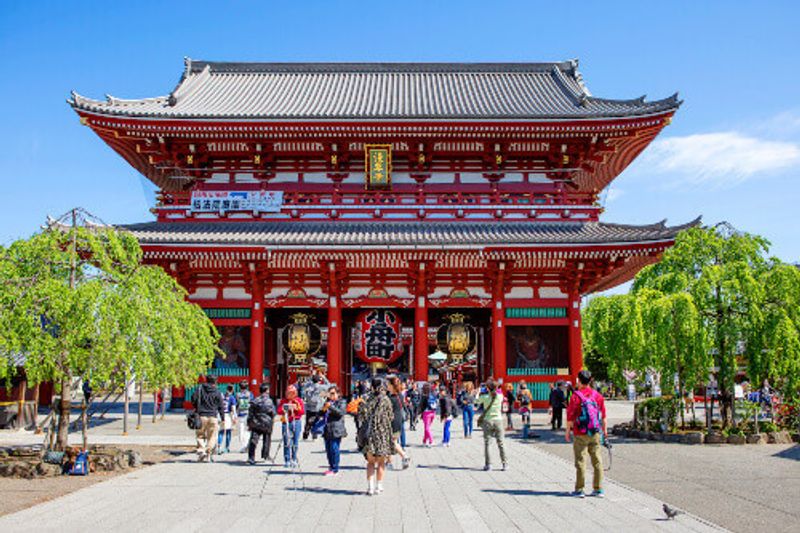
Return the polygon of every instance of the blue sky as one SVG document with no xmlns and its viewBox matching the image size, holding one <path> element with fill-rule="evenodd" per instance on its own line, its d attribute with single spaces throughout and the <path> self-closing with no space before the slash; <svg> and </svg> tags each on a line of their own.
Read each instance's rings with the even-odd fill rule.
<svg viewBox="0 0 800 533">
<path fill-rule="evenodd" d="M 603 2 L 407 1 L 387 3 L 334 1 L 292 2 L 241 1 L 29 2 L 8 0 L 0 9 L 0 128 L 3 208 L 0 212 L 0 244 L 33 233 L 49 214 L 56 215 L 80 205 L 111 224 L 150 220 L 144 179 L 79 122 L 65 101 L 72 89 L 88 96 L 146 97 L 167 94 L 179 79 L 183 56 L 211 60 L 270 61 L 543 61 L 579 58 L 584 79 L 595 96 L 662 98 L 678 90 L 685 103 L 673 121 L 646 153 L 618 178 L 607 194 L 604 221 L 645 224 L 667 218 L 670 223 L 682 223 L 702 214 L 707 224 L 725 220 L 742 230 L 762 234 L 773 242 L 772 252 L 785 261 L 800 262 L 798 171 L 800 164 L 800 60 L 798 30 L 800 6 L 797 2 Z"/>
</svg>

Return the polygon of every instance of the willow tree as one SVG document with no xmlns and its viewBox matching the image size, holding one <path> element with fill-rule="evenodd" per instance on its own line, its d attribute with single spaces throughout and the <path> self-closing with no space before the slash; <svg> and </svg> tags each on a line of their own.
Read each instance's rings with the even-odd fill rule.
<svg viewBox="0 0 800 533">
<path fill-rule="evenodd" d="M 640 304 L 635 297 L 626 294 L 591 298 L 583 314 L 583 335 L 586 352 L 593 351 L 607 364 L 609 377 L 620 387 L 625 383 L 623 372 L 627 370 L 640 370 L 646 368 L 646 356 L 644 334 Z"/>
<path fill-rule="evenodd" d="M 676 377 L 679 396 L 682 403 L 687 387 L 692 390 L 707 377 L 711 362 L 705 333 L 698 310 L 691 295 L 684 292 L 666 294 L 650 290 L 642 290 L 634 296 L 646 300 L 642 313 L 647 348 L 652 354 L 653 366 L 659 370 L 663 379 L 662 388 L 672 387 L 671 381 Z M 684 409 L 681 409 L 681 424 L 685 426 Z"/>
<path fill-rule="evenodd" d="M 118 380 L 120 376 L 134 374 L 160 384 L 188 385 L 211 364 L 219 337 L 214 327 L 199 307 L 186 301 L 186 292 L 159 267 L 141 265 L 142 251 L 133 235 L 98 223 L 83 210 L 74 210 L 58 220 L 50 221 L 43 231 L 0 250 L 0 354 L 2 371 L 5 376 L 14 371 L 10 366 L 10 353 L 25 353 L 24 369 L 30 382 L 53 381 L 60 388 L 61 396 L 57 446 L 63 448 L 67 444 L 72 377 L 81 377 L 99 383 Z"/>
<path fill-rule="evenodd" d="M 795 266 L 773 261 L 768 269 L 762 272 L 760 280 L 763 291 L 763 301 L 754 316 L 754 324 L 746 347 L 748 374 L 754 382 L 761 383 L 764 378 L 781 388 L 785 398 L 797 399 L 800 389 L 800 269 Z"/>
<path fill-rule="evenodd" d="M 769 265 L 766 256 L 769 244 L 767 240 L 761 237 L 735 231 L 725 223 L 712 228 L 693 228 L 682 232 L 677 236 L 675 245 L 664 253 L 662 261 L 644 268 L 635 279 L 632 292 L 636 293 L 648 288 L 667 294 L 687 293 L 691 296 L 699 314 L 702 326 L 708 337 L 714 362 L 718 369 L 718 381 L 725 411 L 732 413 L 733 386 L 738 367 L 737 357 L 742 356 L 749 337 L 758 327 L 760 308 L 763 301 L 763 289 L 760 280 Z"/>
</svg>

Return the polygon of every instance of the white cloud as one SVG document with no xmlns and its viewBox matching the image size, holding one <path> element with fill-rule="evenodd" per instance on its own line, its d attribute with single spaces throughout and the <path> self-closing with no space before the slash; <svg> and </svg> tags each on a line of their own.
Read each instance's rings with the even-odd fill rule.
<svg viewBox="0 0 800 533">
<path fill-rule="evenodd" d="M 608 189 L 606 196 L 606 203 L 610 203 L 614 201 L 620 197 L 624 194 L 623 190 L 616 187 L 613 187 Z"/>
<path fill-rule="evenodd" d="M 677 175 L 683 181 L 716 183 L 720 185 L 736 183 L 759 175 L 773 173 L 800 163 L 800 145 L 792 142 L 765 140 L 732 131 L 657 139 L 643 155 L 642 168 L 652 171 Z"/>
</svg>

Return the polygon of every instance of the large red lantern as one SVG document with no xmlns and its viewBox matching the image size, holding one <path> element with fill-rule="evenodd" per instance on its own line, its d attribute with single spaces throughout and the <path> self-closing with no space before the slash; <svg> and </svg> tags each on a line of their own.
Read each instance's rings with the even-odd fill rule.
<svg viewBox="0 0 800 533">
<path fill-rule="evenodd" d="M 354 350 L 357 357 L 362 360 L 369 363 L 391 363 L 402 355 L 403 347 L 401 336 L 401 323 L 399 317 L 392 311 L 381 309 L 365 310 L 359 314 L 355 325 L 354 344 Z"/>
</svg>

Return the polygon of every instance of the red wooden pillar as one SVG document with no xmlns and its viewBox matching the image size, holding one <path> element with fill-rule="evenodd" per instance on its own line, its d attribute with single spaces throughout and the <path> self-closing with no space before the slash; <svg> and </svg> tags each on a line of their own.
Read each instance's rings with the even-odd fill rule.
<svg viewBox="0 0 800 533">
<path fill-rule="evenodd" d="M 492 373 L 495 378 L 505 380 L 507 376 L 505 318 L 504 293 L 505 263 L 498 263 L 498 269 L 493 289 L 492 316 Z"/>
<path fill-rule="evenodd" d="M 568 342 L 569 368 L 569 373 L 574 384 L 577 377 L 577 373 L 583 368 L 581 323 L 580 306 L 580 295 L 577 286 L 570 288 L 567 313 L 569 321 Z"/>
<path fill-rule="evenodd" d="M 342 343 L 342 335 L 341 312 L 340 303 L 338 295 L 338 283 L 336 278 L 335 265 L 332 261 L 329 265 L 330 283 L 328 317 L 327 361 L 327 375 L 330 382 L 337 385 L 341 390 L 343 386 L 342 373 L 342 360 L 343 356 Z"/>
<path fill-rule="evenodd" d="M 257 396 L 259 393 L 259 386 L 263 379 L 264 359 L 264 331 L 263 286 L 261 281 L 257 276 L 253 276 L 252 287 L 251 326 L 250 344 L 249 365 L 249 382 L 251 391 Z"/>
<path fill-rule="evenodd" d="M 414 379 L 418 381 L 427 381 L 429 370 L 428 360 L 429 354 L 428 331 L 428 304 L 425 277 L 425 263 L 420 263 L 418 273 L 416 297 L 415 312 L 414 339 Z"/>
</svg>

